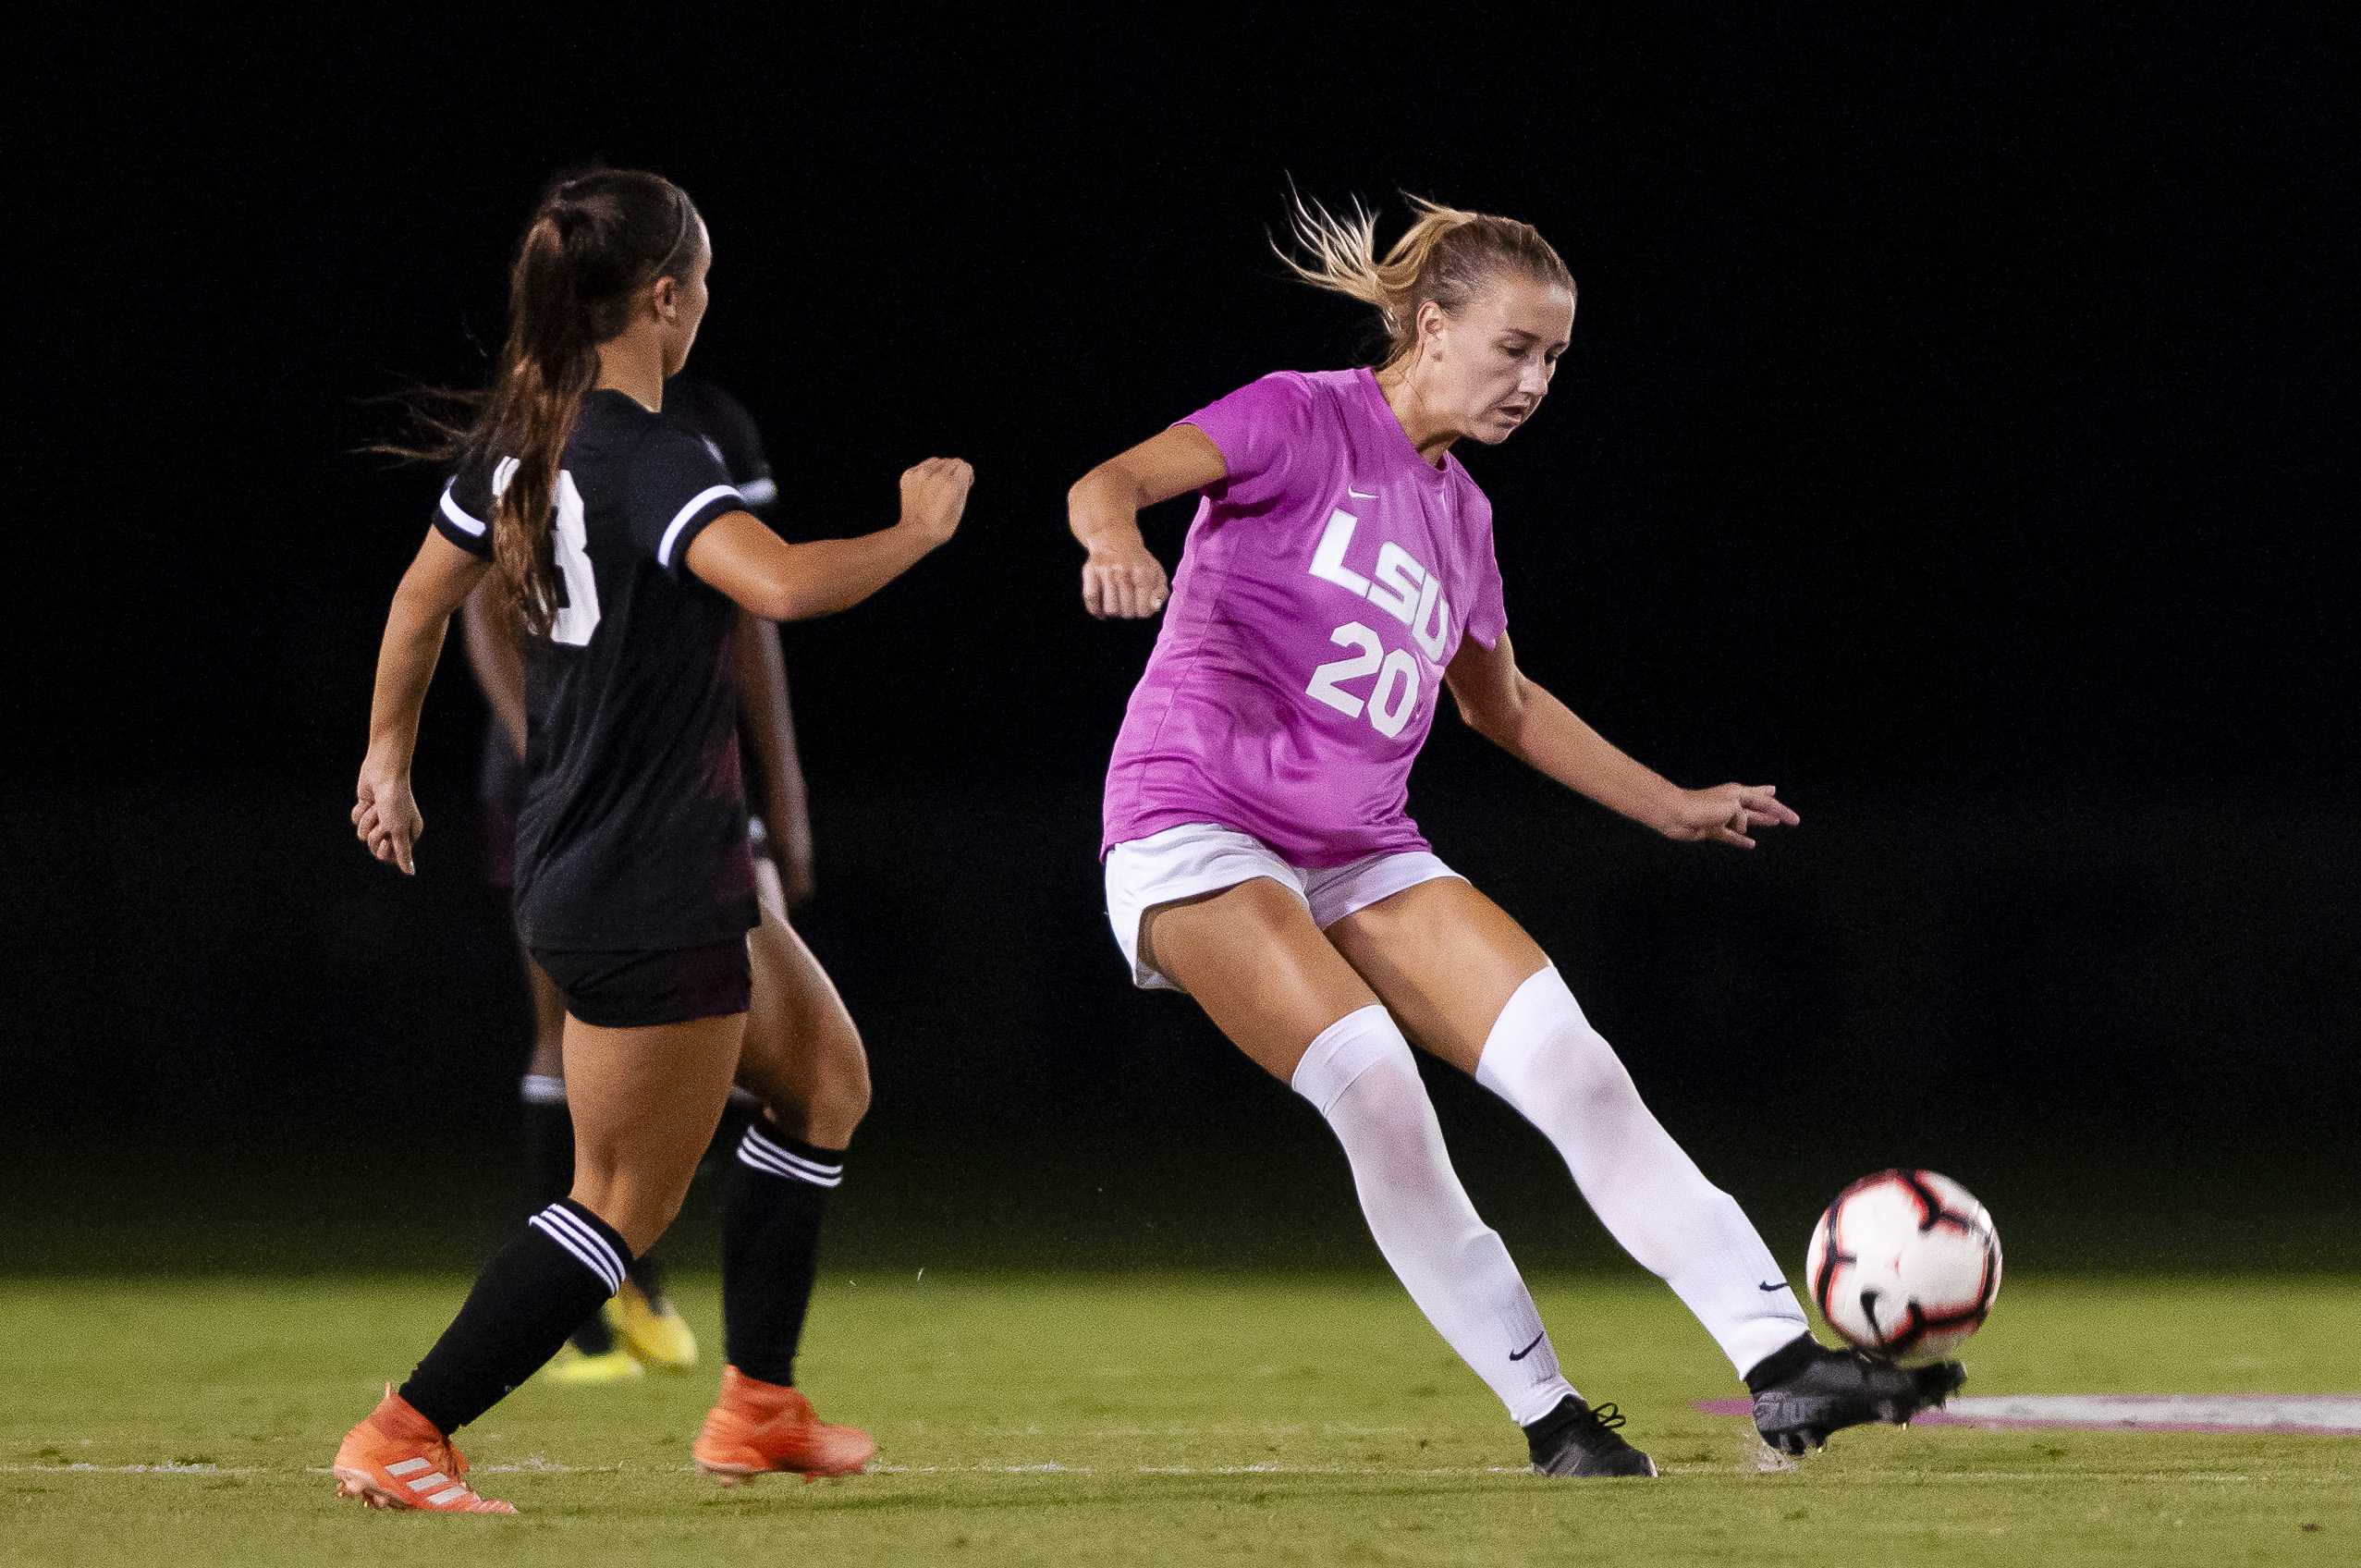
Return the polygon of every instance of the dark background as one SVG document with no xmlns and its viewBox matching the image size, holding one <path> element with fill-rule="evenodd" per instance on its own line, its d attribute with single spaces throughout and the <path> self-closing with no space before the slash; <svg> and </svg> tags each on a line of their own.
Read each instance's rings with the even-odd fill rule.
<svg viewBox="0 0 2361 1568">
<path fill-rule="evenodd" d="M 981 475 L 958 542 L 863 607 L 786 632 L 819 842 L 822 895 L 801 924 L 865 1027 L 879 1092 L 837 1246 L 889 1260 L 961 1256 L 1087 1266 L 1365 1256 L 1342 1167 L 1311 1114 L 1235 1057 L 1184 1000 L 1132 993 L 1104 925 L 1095 852 L 1102 763 L 1154 631 L 1083 616 L 1062 492 L 1090 464 L 1266 369 L 1350 363 L 1367 345 L 1361 312 L 1284 280 L 1265 247 L 1290 178 L 1330 203 L 1409 190 L 1535 222 L 1578 276 L 1582 312 L 1547 412 L 1506 447 L 1463 454 L 1491 497 L 1522 662 L 1614 739 L 1682 782 L 1775 781 L 1806 821 L 1750 857 L 1653 839 L 1439 724 L 1412 795 L 1435 845 L 1541 937 L 1676 1133 L 1755 1210 L 1782 1256 L 1835 1186 L 1897 1160 L 1949 1170 L 1993 1205 L 2017 1266 L 2351 1267 L 2356 1029 L 2349 563 L 2352 129 L 2325 23 L 1875 18 L 1520 32 L 1469 12 L 1383 32 L 1359 11 L 850 32 L 654 13 L 611 35 L 565 22 L 144 23 L 47 39 L 18 132 L 11 645 L 0 779 L 0 951 L 7 954 L 0 1163 L 16 1223 L 0 1268 L 306 1266 L 470 1256 L 507 1203 L 526 1008 L 502 909 L 483 884 L 472 778 L 483 715 L 453 647 L 431 702 L 416 777 L 430 826 L 412 883 L 368 862 L 346 825 L 379 625 L 438 480 L 353 454 L 392 419 L 367 400 L 415 379 L 481 383 L 514 234 L 548 173 L 593 157 L 672 175 L 708 215 L 717 255 L 697 365 L 752 406 L 771 443 L 791 531 L 857 533 L 892 521 L 894 473 L 932 452 L 969 457 Z M 1472 1189 L 1525 1257 L 1580 1264 L 1610 1257 L 1543 1145 L 1482 1095 L 1436 1084 Z M 426 1183 L 459 1219 L 433 1235 L 393 1223 L 390 1192 Z M 1187 503 L 1149 521 L 1171 560 Z"/>
</svg>

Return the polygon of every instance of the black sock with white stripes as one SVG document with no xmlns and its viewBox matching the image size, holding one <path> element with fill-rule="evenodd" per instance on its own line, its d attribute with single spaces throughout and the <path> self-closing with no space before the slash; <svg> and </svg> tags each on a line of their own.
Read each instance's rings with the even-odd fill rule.
<svg viewBox="0 0 2361 1568">
<path fill-rule="evenodd" d="M 742 1134 L 731 1172 L 725 1216 L 723 1302 L 727 1359 L 743 1374 L 765 1382 L 792 1385 L 794 1358 L 816 1275 L 817 1238 L 828 1194 L 842 1182 L 844 1151 L 822 1149 L 782 1135 L 760 1117 Z"/>
<path fill-rule="evenodd" d="M 582 1205 L 568 1197 L 544 1208 L 486 1265 L 456 1317 L 398 1392 L 447 1437 L 498 1402 L 553 1356 L 570 1332 L 619 1288 L 631 1256 L 620 1235 Z"/>
<path fill-rule="evenodd" d="M 528 1212 L 535 1212 L 568 1194 L 572 1184 L 574 1158 L 572 1128 L 563 1078 L 529 1072 L 520 1082 L 528 1169 Z M 585 1355 L 606 1354 L 616 1349 L 614 1336 L 606 1317 L 594 1309 L 569 1335 L 570 1341 Z M 643 1259 L 634 1266 L 634 1279 L 647 1261 Z"/>
</svg>

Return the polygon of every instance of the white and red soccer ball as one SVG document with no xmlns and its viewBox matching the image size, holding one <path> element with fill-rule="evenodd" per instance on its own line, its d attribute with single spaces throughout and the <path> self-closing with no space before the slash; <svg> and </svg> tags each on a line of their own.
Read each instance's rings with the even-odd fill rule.
<svg viewBox="0 0 2361 1568">
<path fill-rule="evenodd" d="M 1897 1168 L 1863 1178 L 1840 1192 L 1814 1230 L 1807 1256 L 1806 1279 L 1812 1296 L 1832 1329 L 1856 1348 L 1908 1365 L 1941 1359 L 1968 1339 L 1988 1317 L 2001 1280 L 2001 1254 L 1993 1222 L 1982 1205 L 1956 1182 L 1930 1171 Z"/>
</svg>

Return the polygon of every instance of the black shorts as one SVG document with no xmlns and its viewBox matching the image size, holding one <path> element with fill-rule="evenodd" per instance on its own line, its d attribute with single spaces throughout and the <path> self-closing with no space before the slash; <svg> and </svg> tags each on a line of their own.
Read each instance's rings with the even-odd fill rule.
<svg viewBox="0 0 2361 1568">
<path fill-rule="evenodd" d="M 588 1024 L 612 1028 L 649 1027 L 747 1011 L 751 1000 L 751 970 L 747 946 L 743 937 L 709 946 L 674 949 L 601 951 L 533 949 L 531 954 L 563 994 L 568 1013 Z"/>
</svg>

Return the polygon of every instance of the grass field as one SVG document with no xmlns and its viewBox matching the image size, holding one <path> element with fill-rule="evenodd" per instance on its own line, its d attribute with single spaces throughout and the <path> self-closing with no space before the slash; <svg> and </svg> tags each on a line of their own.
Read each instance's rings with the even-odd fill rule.
<svg viewBox="0 0 2361 1568">
<path fill-rule="evenodd" d="M 2361 1558 L 2361 1439 L 1914 1427 L 1854 1430 L 1792 1470 L 1767 1459 L 1744 1421 L 1695 1414 L 1691 1402 L 1737 1391 L 1713 1348 L 1669 1294 L 1650 1283 L 1545 1278 L 1536 1290 L 1565 1359 L 1588 1395 L 1620 1403 L 1666 1473 L 1658 1482 L 1548 1482 L 1523 1473 L 1521 1438 L 1384 1276 L 929 1274 L 829 1277 L 814 1316 L 803 1378 L 825 1413 L 869 1426 L 882 1440 L 876 1474 L 814 1487 L 777 1477 L 723 1492 L 688 1468 L 685 1447 L 711 1391 L 705 1372 L 593 1391 L 528 1386 L 462 1436 L 484 1491 L 518 1504 L 515 1520 L 375 1515 L 333 1499 L 324 1467 L 340 1434 L 439 1329 L 464 1284 L 455 1277 L 0 1281 L 0 1562 L 32 1563 L 1463 1563 L 2350 1562 Z M 1970 1350 L 1971 1392 L 2361 1392 L 2361 1280 L 2011 1279 L 1994 1323 Z M 717 1342 L 712 1281 L 687 1278 L 679 1290 L 711 1350 Z"/>
</svg>

